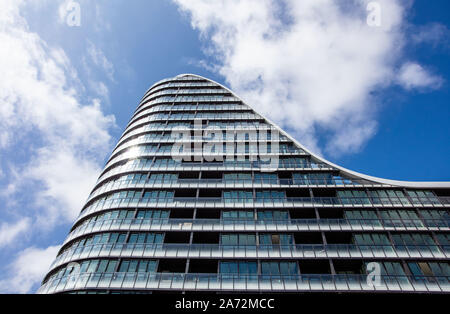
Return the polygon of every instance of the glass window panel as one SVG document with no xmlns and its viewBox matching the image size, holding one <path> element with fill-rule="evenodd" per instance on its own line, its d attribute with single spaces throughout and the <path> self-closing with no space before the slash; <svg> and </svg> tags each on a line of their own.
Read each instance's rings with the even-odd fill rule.
<svg viewBox="0 0 450 314">
<path fill-rule="evenodd" d="M 230 273 L 235 274 L 239 273 L 238 272 L 238 263 L 236 262 L 230 262 L 229 265 L 229 269 Z"/>
<path fill-rule="evenodd" d="M 99 265 L 98 270 L 98 272 L 102 273 L 105 272 L 108 264 L 108 260 L 102 260 Z"/>
<path fill-rule="evenodd" d="M 288 275 L 290 274 L 289 269 L 289 263 L 285 262 L 281 262 L 280 265 L 280 271 L 282 275 Z"/>
<path fill-rule="evenodd" d="M 248 273 L 251 274 L 257 274 L 258 270 L 257 263 L 255 262 L 249 262 L 248 265 Z"/>
<path fill-rule="evenodd" d="M 110 260 L 107 267 L 106 271 L 107 273 L 111 273 L 115 272 L 116 267 L 117 263 L 117 261 L 114 261 Z"/>
<path fill-rule="evenodd" d="M 270 264 L 267 262 L 262 262 L 261 265 L 262 274 L 265 274 L 270 275 L 271 271 L 270 273 Z"/>
<path fill-rule="evenodd" d="M 220 265 L 220 273 L 230 273 L 229 264 L 228 262 L 221 262 Z"/>
<path fill-rule="evenodd" d="M 129 261 L 122 261 L 121 266 L 120 264 L 119 272 L 128 272 L 129 264 L 130 264 Z"/>
<path fill-rule="evenodd" d="M 245 262 L 239 262 L 239 273 L 242 274 L 247 274 L 248 272 L 248 264 Z"/>
<path fill-rule="evenodd" d="M 131 234 L 129 239 L 128 243 L 136 243 L 137 241 L 138 235 L 136 234 Z"/>
<path fill-rule="evenodd" d="M 164 234 L 156 234 L 155 238 L 154 243 L 161 243 L 163 242 Z"/>
<path fill-rule="evenodd" d="M 96 271 L 99 261 L 100 260 L 92 260 L 89 265 L 89 266 L 87 270 L 88 273 L 92 273 Z"/>
<path fill-rule="evenodd" d="M 139 234 L 137 241 L 137 243 L 145 243 L 146 238 L 146 234 Z M 150 234 L 149 235 L 150 237 Z"/>
<path fill-rule="evenodd" d="M 136 260 L 132 260 L 130 263 L 129 267 L 128 272 L 135 272 L 137 271 L 138 261 Z"/>
<path fill-rule="evenodd" d="M 125 243 L 126 235 L 127 234 L 120 234 L 117 242 L 120 243 Z"/>
<path fill-rule="evenodd" d="M 109 243 L 116 243 L 118 239 L 119 235 L 118 233 L 114 233 L 112 234 L 111 235 L 111 236 L 109 240 Z"/>
<path fill-rule="evenodd" d="M 272 275 L 276 275 L 280 274 L 279 264 L 275 262 L 271 262 L 270 265 L 270 270 Z"/>
<path fill-rule="evenodd" d="M 409 264 L 408 262 L 408 266 L 411 272 L 414 276 L 423 276 L 423 274 L 419 266 L 415 263 L 410 262 Z"/>
</svg>

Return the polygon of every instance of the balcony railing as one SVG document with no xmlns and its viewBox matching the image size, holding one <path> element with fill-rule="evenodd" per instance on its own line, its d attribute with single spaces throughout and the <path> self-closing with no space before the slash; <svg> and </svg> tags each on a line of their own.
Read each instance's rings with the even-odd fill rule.
<svg viewBox="0 0 450 314">
<path fill-rule="evenodd" d="M 186 291 L 213 291 L 282 292 L 317 291 L 340 292 L 415 292 L 446 293 L 450 292 L 450 277 L 446 276 L 436 277 L 393 275 L 389 276 L 385 275 L 377 276 L 371 282 L 366 275 L 331 275 L 325 274 L 276 276 L 262 275 L 200 274 L 161 273 L 83 273 L 48 280 L 38 291 L 39 294 L 56 293 L 90 289 L 155 290 Z"/>
<path fill-rule="evenodd" d="M 293 232 L 310 231 L 365 231 L 384 230 L 401 231 L 405 230 L 412 231 L 448 231 L 450 227 L 450 220 L 440 219 L 424 219 L 423 221 L 419 219 L 302 219 L 280 220 L 252 220 L 238 219 L 234 220 L 208 219 L 170 219 L 166 218 L 156 219 L 124 218 L 126 219 L 108 219 L 91 222 L 80 225 L 73 230 L 68 236 L 65 242 L 66 243 L 78 237 L 96 232 L 119 231 L 123 230 L 138 231 L 212 231 L 220 232 L 225 231 L 249 231 L 272 232 L 289 231 Z"/>
<path fill-rule="evenodd" d="M 209 244 L 165 244 L 116 243 L 114 244 L 99 244 L 70 248 L 57 257 L 52 265 L 52 269 L 65 263 L 88 258 L 112 257 L 129 258 L 202 258 L 215 259 L 238 258 L 255 259 L 290 258 L 294 259 L 309 258 L 320 258 L 324 259 L 333 258 L 366 258 L 380 258 L 384 259 L 411 258 L 415 259 L 448 258 L 450 254 L 450 246 L 444 252 L 436 245 L 367 245 L 345 244 L 328 244 L 264 245 L 231 245 Z"/>
<path fill-rule="evenodd" d="M 322 179 L 252 179 L 201 179 L 151 180 L 153 179 L 136 181 L 125 179 L 103 184 L 99 187 L 90 195 L 89 200 L 98 195 L 115 190 L 120 189 L 138 187 L 150 187 L 154 186 L 163 187 L 176 187 L 186 185 L 190 187 L 194 187 L 202 185 L 206 185 L 209 187 L 227 187 L 231 188 L 238 187 L 246 187 L 250 188 L 255 187 L 288 187 L 292 186 L 307 187 L 313 186 L 342 187 L 355 187 L 379 185 L 379 184 L 363 180 L 329 179 Z"/>
<path fill-rule="evenodd" d="M 295 207 L 308 207 L 313 206 L 334 207 L 338 206 L 351 207 L 410 207 L 415 206 L 442 207 L 449 204 L 439 202 L 439 198 L 430 199 L 428 198 L 416 198 L 416 203 L 412 204 L 406 199 L 379 198 L 373 199 L 367 197 L 361 198 L 348 198 L 326 197 L 306 197 L 294 198 L 290 197 L 275 199 L 225 199 L 220 197 L 216 198 L 177 197 L 172 199 L 139 199 L 119 198 L 96 201 L 92 204 L 86 207 L 80 214 L 79 219 L 89 214 L 106 209 L 124 208 L 137 207 L 141 208 L 152 207 L 164 208 L 177 207 L 203 207 L 226 208 L 249 208 L 260 207 L 267 208 L 282 207 L 286 208 Z"/>
<path fill-rule="evenodd" d="M 289 169 L 296 170 L 324 170 L 329 171 L 334 169 L 330 166 L 326 164 L 314 163 L 307 163 L 303 164 L 295 163 L 285 163 L 276 166 L 276 169 L 274 169 L 269 165 L 265 165 L 258 162 L 208 162 L 204 163 L 188 162 L 177 162 L 173 161 L 172 163 L 164 164 L 149 164 L 144 167 L 137 165 L 129 164 L 114 166 L 110 169 L 104 171 L 100 178 L 98 179 L 97 184 L 113 176 L 127 172 L 134 171 L 146 171 L 150 170 L 157 171 L 182 171 L 197 170 L 207 168 L 210 170 L 227 170 L 246 171 L 259 170 L 265 167 L 269 168 L 269 170 L 285 170 Z"/>
<path fill-rule="evenodd" d="M 184 125 L 167 125 L 162 123 L 158 123 L 146 121 L 144 121 L 135 127 L 135 125 L 127 127 L 124 132 L 124 133 L 120 139 L 119 143 L 133 135 L 149 131 L 170 131 L 176 128 L 180 130 L 184 130 L 189 131 L 194 129 L 194 126 L 190 124 Z M 252 125 L 225 125 L 220 127 L 220 130 L 232 130 L 236 131 L 251 130 L 275 130 L 277 129 L 269 125 L 261 124 L 254 124 Z M 206 126 L 202 127 L 203 130 Z"/>
<path fill-rule="evenodd" d="M 201 151 L 199 152 L 184 152 L 174 153 L 170 150 L 160 150 L 136 151 L 131 154 L 125 153 L 117 155 L 105 165 L 105 169 L 107 169 L 118 162 L 139 157 L 147 157 L 152 156 L 177 158 L 181 159 L 187 157 L 190 159 L 197 157 L 209 157 L 213 160 L 225 160 L 228 156 L 226 151 L 220 152 L 210 152 L 206 153 Z M 227 162 L 219 163 L 223 166 L 229 164 L 233 165 L 236 164 L 240 164 L 238 159 L 245 159 L 246 156 L 253 156 L 256 160 L 259 155 L 261 159 L 266 158 L 280 158 L 277 156 L 308 156 L 308 154 L 300 150 L 294 151 L 282 151 L 278 153 L 270 153 L 254 151 L 232 151 L 231 155 L 232 159 L 237 160 L 237 162 Z M 330 168 L 331 166 L 325 164 L 307 163 L 302 164 L 297 164 L 297 168 L 310 168 L 315 169 L 326 168 Z M 248 167 L 264 167 L 264 164 L 260 163 L 242 162 L 242 165 L 247 164 Z M 178 165 L 185 165 L 189 163 L 178 162 Z M 273 167 L 284 167 L 287 165 L 278 165 L 278 164 Z M 210 163 L 205 163 L 200 166 L 206 166 Z M 265 165 L 270 166 L 270 164 Z"/>
<path fill-rule="evenodd" d="M 122 150 L 130 147 L 143 144 L 164 143 L 220 143 L 249 143 L 247 142 L 256 143 L 273 143 L 270 139 L 266 140 L 254 139 L 228 139 L 216 138 L 210 139 L 203 137 L 196 137 L 192 136 L 187 139 L 185 138 L 181 139 L 172 137 L 169 135 L 160 136 L 158 137 L 143 137 L 131 140 L 117 146 L 113 151 L 112 156 L 116 154 Z M 289 142 L 288 138 L 279 138 L 276 142 L 280 143 L 285 142 Z"/>
</svg>

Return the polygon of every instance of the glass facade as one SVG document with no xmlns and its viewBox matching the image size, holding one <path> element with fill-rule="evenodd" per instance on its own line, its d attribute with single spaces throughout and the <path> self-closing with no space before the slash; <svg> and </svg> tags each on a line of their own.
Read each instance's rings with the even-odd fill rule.
<svg viewBox="0 0 450 314">
<path fill-rule="evenodd" d="M 402 292 L 406 293 L 423 292 L 450 293 L 450 214 L 450 184 L 423 185 L 393 184 L 348 172 L 313 155 L 224 87 L 207 79 L 193 75 L 181 75 L 157 83 L 147 91 L 119 141 L 44 280 L 38 293 L 151 293 L 160 291 L 257 292 Z"/>
</svg>

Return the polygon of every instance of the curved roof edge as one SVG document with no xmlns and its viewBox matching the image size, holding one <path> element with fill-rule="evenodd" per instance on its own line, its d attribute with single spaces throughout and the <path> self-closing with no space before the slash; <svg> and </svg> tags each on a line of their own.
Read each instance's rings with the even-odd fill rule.
<svg viewBox="0 0 450 314">
<path fill-rule="evenodd" d="M 286 136 L 306 152 L 312 156 L 316 159 L 320 161 L 330 165 L 335 168 L 352 177 L 356 177 L 378 183 L 387 185 L 411 188 L 450 188 L 450 182 L 425 182 L 403 181 L 393 180 L 380 178 L 367 175 L 356 172 L 345 168 L 335 164 L 313 153 L 291 136 L 275 123 L 263 115 L 246 102 L 240 97 L 230 89 L 223 85 L 208 78 L 203 77 L 199 75 L 187 73 L 178 75 L 174 78 L 178 77 L 191 76 L 206 80 L 219 86 L 223 88 L 242 101 L 246 105 L 264 118 L 267 122 L 271 124 L 280 131 L 280 133 Z"/>
</svg>

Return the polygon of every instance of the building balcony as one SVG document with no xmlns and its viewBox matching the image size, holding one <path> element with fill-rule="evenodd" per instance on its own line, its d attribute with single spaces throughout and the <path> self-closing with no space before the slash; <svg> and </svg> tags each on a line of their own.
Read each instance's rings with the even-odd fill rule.
<svg viewBox="0 0 450 314">
<path fill-rule="evenodd" d="M 228 156 L 226 151 L 220 152 L 202 152 L 204 151 L 196 152 L 186 152 L 174 153 L 170 150 L 166 151 L 159 150 L 139 151 L 137 146 L 137 151 L 133 151 L 130 153 L 125 152 L 125 153 L 117 155 L 106 164 L 104 169 L 107 169 L 119 162 L 131 159 L 149 157 L 169 157 L 173 159 L 177 158 L 181 159 L 187 157 L 192 160 L 192 158 L 211 158 L 211 160 L 218 160 L 222 159 L 225 160 Z M 295 157 L 299 156 L 304 157 L 310 156 L 303 151 L 298 150 L 294 151 L 285 151 L 274 153 L 262 153 L 257 151 L 239 152 L 233 151 L 228 154 L 237 161 L 239 158 L 252 157 L 256 159 L 259 157 L 273 158 L 288 157 Z M 322 167 L 331 167 L 325 164 L 324 163 Z"/>
<path fill-rule="evenodd" d="M 175 144 L 173 143 L 183 144 L 218 143 L 216 144 L 240 143 L 242 144 L 251 142 L 253 146 L 254 145 L 259 145 L 259 143 L 274 143 L 270 139 L 266 140 L 254 139 L 248 139 L 244 140 L 236 139 L 232 139 L 228 140 L 219 138 L 209 139 L 205 137 L 196 137 L 192 136 L 187 140 L 185 139 L 181 140 L 178 138 L 174 138 L 169 135 L 164 136 L 149 138 L 140 138 L 134 139 L 119 145 L 114 149 L 111 156 L 114 157 L 118 153 L 127 148 L 137 146 L 141 146 L 145 144 L 158 144 L 162 143 L 166 144 Z M 286 138 L 281 138 L 276 141 L 278 143 L 288 143 L 291 141 Z"/>
<path fill-rule="evenodd" d="M 118 143 L 119 144 L 126 139 L 130 137 L 135 135 L 140 134 L 151 131 L 163 131 L 172 132 L 175 126 L 167 125 L 163 123 L 147 122 L 149 121 L 138 124 L 137 126 L 128 127 L 124 132 Z M 277 130 L 277 129 L 268 125 L 261 124 L 255 125 L 249 124 L 247 125 L 241 125 L 237 126 L 231 125 L 225 125 L 219 129 L 225 132 L 229 130 L 230 131 L 241 131 L 272 130 Z M 195 126 L 190 124 L 188 125 L 184 125 L 176 126 L 177 130 L 178 131 L 190 131 L 198 129 L 193 127 Z M 202 126 L 201 130 L 205 129 L 207 126 Z"/>
<path fill-rule="evenodd" d="M 415 293 L 450 293 L 450 277 L 434 277 L 395 275 L 382 275 L 377 277 L 378 282 L 370 282 L 367 275 L 344 275 L 312 274 L 281 276 L 257 275 L 207 274 L 161 273 L 82 273 L 49 280 L 38 290 L 38 294 L 57 293 L 80 290 L 103 289 L 112 290 L 116 289 L 125 290 L 150 290 L 173 291 L 205 291 L 240 292 L 244 291 L 257 293 L 280 292 L 286 293 L 293 292 L 388 292 L 397 293 L 402 292 Z"/>
<path fill-rule="evenodd" d="M 236 208 L 259 208 L 263 209 L 278 208 L 326 207 L 359 208 L 403 208 L 426 207 L 432 207 L 437 208 L 450 207 L 450 198 L 446 198 L 440 197 L 435 200 L 431 200 L 427 198 L 415 198 L 414 203 L 408 202 L 395 202 L 390 199 L 383 200 L 379 199 L 363 198 L 347 198 L 343 199 L 336 197 L 304 197 L 294 198 L 290 197 L 277 199 L 234 199 L 212 198 L 180 197 L 171 199 L 136 199 L 120 198 L 97 201 L 83 209 L 78 218 L 81 219 L 86 216 L 97 212 L 109 209 L 130 208 L 221 208 L 229 209 Z"/>
<path fill-rule="evenodd" d="M 192 98 L 197 97 L 201 99 L 207 98 L 208 99 L 212 98 L 214 102 L 216 99 L 220 100 L 224 98 L 228 99 L 229 98 L 235 98 L 229 93 L 231 92 L 221 89 L 212 88 L 208 89 L 163 89 L 156 92 L 153 92 L 143 98 L 138 108 L 145 106 L 149 102 L 162 98 L 168 98 L 166 97 L 177 98 L 184 97 L 186 96 Z M 238 101 L 236 97 L 236 101 Z"/>
<path fill-rule="evenodd" d="M 83 224 L 75 228 L 68 236 L 64 243 L 65 244 L 75 239 L 92 233 L 114 231 L 159 231 L 166 232 L 175 231 L 198 232 L 293 232 L 316 231 L 407 231 L 413 232 L 422 231 L 449 231 L 450 225 L 448 220 L 440 220 L 428 219 L 424 220 L 400 219 L 304 219 L 278 220 L 231 220 L 209 219 L 144 219 L 132 218 L 130 219 L 110 219 Z"/>
<path fill-rule="evenodd" d="M 260 121 L 263 119 L 261 117 L 255 114 L 233 114 L 235 115 L 227 114 L 216 114 L 212 113 L 208 114 L 198 115 L 193 114 L 191 115 L 170 116 L 169 114 L 151 113 L 142 112 L 132 119 L 126 127 L 127 129 L 138 124 L 142 124 L 142 122 L 162 122 L 171 121 L 190 122 L 196 119 L 203 120 L 214 120 L 235 121 L 239 120 L 250 121 Z"/>
<path fill-rule="evenodd" d="M 381 186 L 374 183 L 362 180 L 344 180 L 322 179 L 297 180 L 293 179 L 277 179 L 271 180 L 267 179 L 257 180 L 248 180 L 206 179 L 178 179 L 176 180 L 162 180 L 158 181 L 152 180 L 148 180 L 144 182 L 117 181 L 112 184 L 105 184 L 99 183 L 100 185 L 89 197 L 87 202 L 104 193 L 114 192 L 126 189 L 139 188 L 146 188 L 150 189 L 155 188 L 171 189 L 176 188 L 201 188 L 224 189 L 265 189 L 293 187 L 298 188 L 321 187 L 325 188 L 334 187 L 343 188 L 368 187 Z M 382 202 L 390 203 L 389 197 Z"/>
<path fill-rule="evenodd" d="M 50 268 L 52 270 L 64 264 L 90 258 L 147 258 L 151 259 L 168 258 L 225 259 L 349 259 L 412 259 L 416 260 L 425 259 L 444 259 L 450 257 L 450 246 L 444 251 L 436 246 L 423 245 L 419 246 L 413 245 L 367 245 L 345 244 L 307 244 L 285 245 L 249 245 L 245 246 L 233 245 L 207 244 L 123 244 L 100 244 L 70 248 L 57 257 Z"/>
<path fill-rule="evenodd" d="M 173 164 L 164 165 L 150 164 L 143 167 L 126 165 L 120 166 L 113 166 L 104 172 L 98 180 L 96 185 L 114 176 L 121 174 L 126 174 L 135 171 L 181 172 L 186 171 L 198 171 L 202 170 L 211 171 L 260 171 L 263 166 L 260 162 L 207 162 L 203 163 L 189 162 L 184 162 L 180 163 L 173 161 Z M 284 164 L 277 167 L 276 170 L 291 171 L 334 171 L 335 169 L 329 165 L 318 163 L 297 164 L 291 163 L 293 164 Z M 383 187 L 386 185 L 378 184 L 379 187 Z"/>
<path fill-rule="evenodd" d="M 182 112 L 187 114 L 192 113 L 194 116 L 197 112 L 200 113 L 204 113 L 227 112 L 245 112 L 254 113 L 249 107 L 242 105 L 234 104 L 226 104 L 224 105 L 215 105 L 211 108 L 207 107 L 192 105 L 188 105 L 184 106 L 180 105 L 176 106 L 168 105 L 150 106 L 146 106 L 142 108 L 134 114 L 130 121 L 132 121 L 139 117 L 149 114 L 160 113 L 168 113 L 173 112 L 177 113 Z"/>
<path fill-rule="evenodd" d="M 171 80 L 168 81 L 171 83 L 163 83 L 149 89 L 146 93 L 142 99 L 144 99 L 148 96 L 155 93 L 165 89 L 177 88 L 204 88 L 213 87 L 217 88 L 217 85 L 214 84 L 209 82 L 201 82 L 201 81 L 193 83 L 182 82 L 170 82 Z"/>
</svg>

